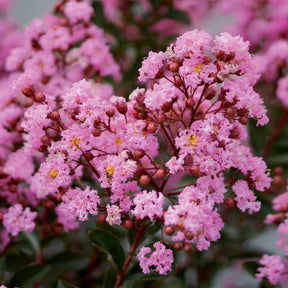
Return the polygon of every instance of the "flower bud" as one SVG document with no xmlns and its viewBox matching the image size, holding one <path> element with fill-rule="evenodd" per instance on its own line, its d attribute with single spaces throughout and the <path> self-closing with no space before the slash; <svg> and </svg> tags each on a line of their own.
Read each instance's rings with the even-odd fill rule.
<svg viewBox="0 0 288 288">
<path fill-rule="evenodd" d="M 184 246 L 184 249 L 187 254 L 188 252 L 188 254 L 193 252 L 193 247 L 190 243 L 186 243 Z"/>
<path fill-rule="evenodd" d="M 98 128 L 97 128 L 93 130 L 92 135 L 95 137 L 99 137 L 101 134 L 102 133 L 100 129 Z"/>
<path fill-rule="evenodd" d="M 174 234 L 175 230 L 176 229 L 172 226 L 167 226 L 164 231 L 166 235 L 169 235 L 170 236 Z"/>
<path fill-rule="evenodd" d="M 54 112 L 50 112 L 48 115 L 48 118 L 52 120 L 59 120 L 60 119 L 60 115 L 58 111 L 52 111 Z"/>
<path fill-rule="evenodd" d="M 173 245 L 174 249 L 178 251 L 182 250 L 183 248 L 183 244 L 180 242 L 175 242 Z"/>
<path fill-rule="evenodd" d="M 192 165 L 189 170 L 191 174 L 198 177 L 200 173 L 200 169 L 198 165 Z"/>
<path fill-rule="evenodd" d="M 151 179 L 149 175 L 143 174 L 145 175 L 141 175 L 139 181 L 140 184 L 144 186 L 148 185 L 149 184 Z"/>
<path fill-rule="evenodd" d="M 22 92 L 26 97 L 33 98 L 35 94 L 35 90 L 33 86 L 34 85 L 30 85 L 22 89 Z"/>
<path fill-rule="evenodd" d="M 133 154 L 135 155 L 133 156 L 137 159 L 140 159 L 144 157 L 145 153 L 144 150 L 140 149 L 136 149 Z"/>
<path fill-rule="evenodd" d="M 173 61 L 168 63 L 167 62 L 166 68 L 170 71 L 174 73 L 178 72 L 179 68 L 179 64 L 177 62 Z"/>
<path fill-rule="evenodd" d="M 98 214 L 97 221 L 99 223 L 104 224 L 106 221 L 106 215 L 104 214 L 100 214 L 99 216 Z"/>
<path fill-rule="evenodd" d="M 124 115 L 125 114 L 127 113 L 127 108 L 128 110 L 127 103 L 125 102 L 121 103 L 118 103 L 116 107 L 119 113 Z"/>
<path fill-rule="evenodd" d="M 131 229 L 133 226 L 133 221 L 129 219 L 125 219 L 122 224 L 125 229 Z"/>
<path fill-rule="evenodd" d="M 106 115 L 109 117 L 113 117 L 115 114 L 115 109 L 111 107 L 112 108 L 110 108 L 106 111 Z"/>
<path fill-rule="evenodd" d="M 161 179 L 163 179 L 166 175 L 166 171 L 164 169 L 160 168 L 158 169 L 157 170 L 155 174 L 156 178 Z"/>
<path fill-rule="evenodd" d="M 35 101 L 39 103 L 40 103 L 44 102 L 46 98 L 44 94 L 41 92 L 36 92 L 34 98 Z"/>
</svg>

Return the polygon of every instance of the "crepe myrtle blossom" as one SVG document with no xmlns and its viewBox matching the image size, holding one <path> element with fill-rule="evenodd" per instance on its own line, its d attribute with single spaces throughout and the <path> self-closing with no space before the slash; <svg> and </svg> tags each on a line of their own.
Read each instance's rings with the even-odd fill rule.
<svg viewBox="0 0 288 288">
<path fill-rule="evenodd" d="M 140 263 L 140 267 L 141 267 L 144 274 L 147 274 L 151 272 L 151 266 L 154 266 L 156 271 L 160 274 L 165 275 L 166 275 L 168 271 L 172 271 L 172 264 L 174 261 L 173 257 L 173 253 L 171 249 L 166 249 L 165 245 L 160 242 L 154 242 L 153 246 L 155 250 L 152 252 L 151 248 L 147 247 L 142 247 L 137 255 L 138 258 Z"/>
<path fill-rule="evenodd" d="M 17 236 L 20 232 L 24 231 L 31 232 L 33 231 L 36 225 L 34 221 L 37 215 L 37 212 L 32 212 L 29 207 L 24 208 L 19 204 L 15 204 L 9 208 L 7 213 L 4 214 L 3 219 L 3 224 L 7 232 L 8 232 L 13 236 Z"/>
<path fill-rule="evenodd" d="M 276 255 L 268 255 L 264 254 L 258 263 L 262 266 L 258 268 L 258 272 L 255 276 L 259 279 L 267 278 L 272 285 L 275 285 L 279 283 L 285 283 L 285 276 L 288 272 L 287 267 L 288 245 L 288 220 L 287 216 L 288 208 L 288 193 L 287 188 L 285 192 L 277 196 L 273 201 L 273 208 L 276 213 L 274 214 L 268 214 L 265 220 L 266 224 L 277 224 L 278 226 L 277 231 L 279 239 L 276 244 L 283 252 L 284 256 Z"/>
<path fill-rule="evenodd" d="M 191 251 L 193 244 L 200 251 L 208 249 L 213 241 L 217 241 L 224 224 L 219 206 L 225 203 L 228 193 L 231 201 L 243 212 L 253 213 L 261 209 L 253 190 L 263 191 L 269 187 L 271 179 L 263 158 L 253 156 L 250 148 L 245 145 L 247 138 L 246 126 L 251 118 L 256 119 L 258 125 L 265 125 L 268 121 L 262 98 L 252 89 L 258 78 L 249 50 L 249 43 L 238 36 L 234 37 L 225 32 L 214 38 L 204 31 L 190 31 L 177 38 L 175 44 L 168 47 L 166 51 L 150 53 L 139 70 L 139 80 L 147 84 L 146 88 L 136 88 L 127 99 L 113 95 L 112 86 L 89 79 L 91 75 L 117 75 L 116 70 L 104 71 L 104 62 L 109 64 L 112 56 L 105 58 L 100 52 L 108 53 L 108 49 L 100 49 L 95 39 L 103 39 L 102 32 L 92 24 L 82 25 L 87 19 L 76 9 L 81 3 L 90 16 L 86 1 L 65 1 L 57 8 L 60 16 L 53 16 L 35 22 L 26 32 L 30 35 L 28 50 L 37 49 L 24 60 L 28 68 L 23 73 L 14 75 L 14 93 L 22 93 L 33 102 L 25 111 L 21 124 L 22 147 L 20 151 L 32 157 L 36 164 L 34 170 L 28 164 L 27 174 L 21 170 L 17 175 L 11 161 L 16 158 L 10 157 L 5 171 L 11 174 L 2 180 L 8 187 L 10 178 L 23 175 L 23 179 L 11 179 L 15 182 L 22 180 L 28 186 L 31 197 L 40 203 L 52 202 L 57 217 L 52 224 L 57 223 L 65 232 L 77 228 L 80 222 L 96 217 L 98 222 L 135 230 L 135 240 L 130 255 L 139 251 L 138 258 L 143 272 L 148 273 L 154 268 L 160 274 L 166 274 L 172 270 L 173 254 L 171 249 Z M 43 55 L 38 58 L 33 57 L 41 50 L 53 57 L 63 50 L 68 39 L 75 50 L 62 53 L 72 58 L 58 67 L 56 75 L 51 76 L 52 71 L 49 63 L 40 64 Z M 160 222 L 162 231 L 152 248 L 139 246 L 147 228 Z M 62 27 L 71 37 L 60 37 L 54 28 L 64 26 L 58 17 L 67 17 L 70 25 Z M 53 45 L 43 44 L 43 36 L 56 37 Z M 190 180 L 183 188 L 178 180 L 185 176 Z M 32 71 L 29 62 L 32 58 L 37 67 Z M 92 70 L 83 69 L 92 59 Z M 20 229 L 35 229 L 32 215 L 29 228 Z M 84 30 L 89 39 L 81 38 Z M 73 75 L 75 66 L 79 77 Z M 25 87 L 25 76 L 29 85 Z"/>
</svg>

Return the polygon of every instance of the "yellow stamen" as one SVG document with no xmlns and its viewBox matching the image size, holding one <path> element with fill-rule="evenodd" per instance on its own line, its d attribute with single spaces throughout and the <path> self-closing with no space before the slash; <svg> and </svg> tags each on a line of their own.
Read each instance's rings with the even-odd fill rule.
<svg viewBox="0 0 288 288">
<path fill-rule="evenodd" d="M 71 146 L 72 144 L 71 148 L 75 146 L 77 146 L 75 147 L 79 149 L 80 139 L 74 138 L 71 140 Z"/>
<path fill-rule="evenodd" d="M 122 142 L 123 141 L 119 138 L 116 138 L 116 145 L 119 146 Z"/>
<path fill-rule="evenodd" d="M 201 64 L 197 64 L 196 66 L 195 64 L 194 71 L 194 72 L 199 73 L 202 71 L 203 65 Z"/>
<path fill-rule="evenodd" d="M 49 173 L 49 176 L 52 178 L 56 178 L 58 176 L 59 172 L 59 171 L 52 169 L 51 169 Z"/>
<path fill-rule="evenodd" d="M 192 134 L 194 135 L 189 135 L 187 136 L 188 144 L 191 146 L 195 146 L 198 141 L 198 139 L 196 135 L 197 134 Z"/>
<path fill-rule="evenodd" d="M 111 165 L 109 165 L 106 169 L 106 171 L 110 177 L 114 174 L 115 170 L 115 168 Z"/>
</svg>

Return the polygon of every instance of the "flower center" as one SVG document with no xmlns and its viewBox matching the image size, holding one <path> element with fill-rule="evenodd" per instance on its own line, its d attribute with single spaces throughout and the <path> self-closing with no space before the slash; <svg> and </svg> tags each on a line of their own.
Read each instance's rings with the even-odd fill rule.
<svg viewBox="0 0 288 288">
<path fill-rule="evenodd" d="M 49 176 L 52 178 L 56 178 L 58 176 L 59 172 L 59 171 L 52 169 L 51 169 L 49 173 Z"/>
</svg>

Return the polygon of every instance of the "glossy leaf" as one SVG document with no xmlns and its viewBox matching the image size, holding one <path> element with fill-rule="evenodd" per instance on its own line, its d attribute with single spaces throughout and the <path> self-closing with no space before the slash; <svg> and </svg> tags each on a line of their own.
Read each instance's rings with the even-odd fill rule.
<svg viewBox="0 0 288 288">
<path fill-rule="evenodd" d="M 107 254 L 108 258 L 108 259 L 119 272 L 122 268 L 125 260 L 125 253 L 119 240 L 112 234 L 108 232 L 101 229 L 96 229 L 92 231 L 89 231 L 89 235 L 90 239 L 94 245 Z"/>
<path fill-rule="evenodd" d="M 48 274 L 50 270 L 50 266 L 43 264 L 39 265 L 35 265 L 26 267 L 22 269 L 15 273 L 11 280 L 9 284 L 9 287 L 31 288 L 35 282 L 40 280 L 44 278 Z"/>
<path fill-rule="evenodd" d="M 58 254 L 52 258 L 49 262 L 50 265 L 53 270 L 70 270 L 74 269 L 78 270 L 83 268 L 88 265 L 88 260 L 87 260 L 80 254 L 72 252 L 63 252 L 59 254 Z"/>
</svg>

